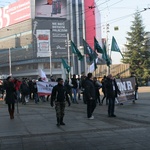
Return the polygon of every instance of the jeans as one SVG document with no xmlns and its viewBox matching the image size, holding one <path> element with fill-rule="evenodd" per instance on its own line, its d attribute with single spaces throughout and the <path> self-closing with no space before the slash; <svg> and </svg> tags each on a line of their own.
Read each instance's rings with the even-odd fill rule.
<svg viewBox="0 0 150 150">
<path fill-rule="evenodd" d="M 38 94 L 36 93 L 34 93 L 34 97 L 35 103 L 38 103 Z"/>
<path fill-rule="evenodd" d="M 73 96 L 73 102 L 76 103 L 74 102 L 78 103 L 77 100 L 77 89 L 76 88 L 72 88 Z"/>
</svg>

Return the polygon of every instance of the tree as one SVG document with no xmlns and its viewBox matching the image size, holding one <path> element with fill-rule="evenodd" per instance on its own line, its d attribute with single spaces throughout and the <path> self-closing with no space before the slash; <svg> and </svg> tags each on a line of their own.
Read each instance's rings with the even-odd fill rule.
<svg viewBox="0 0 150 150">
<path fill-rule="evenodd" d="M 130 70 L 131 74 L 134 74 L 137 78 L 141 85 L 146 85 L 147 82 L 149 78 L 150 74 L 150 53 L 148 50 L 148 46 L 146 43 L 148 39 L 146 36 L 148 34 L 144 31 L 145 27 L 144 28 L 143 23 L 141 15 L 138 9 L 134 15 L 134 21 L 132 21 L 132 24 L 130 28 L 132 30 L 129 32 L 127 32 L 128 37 L 126 37 L 127 41 L 127 44 L 124 45 L 127 47 L 127 51 L 125 52 L 124 53 L 124 57 L 122 60 L 122 62 L 126 64 L 130 64 Z"/>
</svg>

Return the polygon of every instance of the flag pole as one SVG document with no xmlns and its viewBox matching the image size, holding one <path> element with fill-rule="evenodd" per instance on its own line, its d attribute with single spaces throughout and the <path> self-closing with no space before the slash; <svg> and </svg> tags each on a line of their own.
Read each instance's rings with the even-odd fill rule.
<svg viewBox="0 0 150 150">
<path fill-rule="evenodd" d="M 70 51 L 69 46 L 70 46 L 69 33 L 67 33 L 67 42 L 68 54 L 68 65 L 71 66 L 70 63 Z M 69 76 L 69 81 L 70 79 L 70 71 L 68 74 Z"/>
<path fill-rule="evenodd" d="M 108 55 L 108 57 L 110 57 L 109 50 L 108 36 L 109 30 L 109 25 L 106 21 L 106 51 Z M 110 73 L 110 66 L 107 66 L 107 75 L 111 74 Z"/>
</svg>

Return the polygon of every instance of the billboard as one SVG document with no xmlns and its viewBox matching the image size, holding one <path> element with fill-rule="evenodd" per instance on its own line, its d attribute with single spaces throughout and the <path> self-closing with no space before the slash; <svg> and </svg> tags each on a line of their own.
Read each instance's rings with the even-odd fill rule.
<svg viewBox="0 0 150 150">
<path fill-rule="evenodd" d="M 66 18 L 67 13 L 67 9 L 66 8 L 67 5 L 66 2 L 67 4 L 66 0 L 36 0 L 35 3 L 35 17 L 41 17 L 52 18 L 50 17 L 57 18 Z"/>
<path fill-rule="evenodd" d="M 50 46 L 51 48 L 50 43 L 50 30 L 38 30 L 36 31 L 37 41 L 37 57 L 45 57 L 50 56 Z"/>
<path fill-rule="evenodd" d="M 0 29 L 7 26 L 23 21 L 28 19 L 31 18 L 30 1 L 31 0 L 18 0 L 18 1 L 7 6 L 2 8 L 0 8 Z"/>
<path fill-rule="evenodd" d="M 46 56 L 46 53 L 48 45 L 48 39 L 47 39 L 49 36 L 50 47 L 51 53 L 52 51 L 52 56 L 53 58 L 64 57 L 68 55 L 67 46 L 66 48 L 67 35 L 69 32 L 69 25 L 70 25 L 68 20 L 64 19 L 62 19 L 58 18 L 58 19 L 38 19 L 34 20 L 37 22 L 36 31 L 36 37 L 37 37 L 35 42 L 37 42 L 37 51 L 38 57 L 48 57 L 49 55 Z M 49 35 L 50 32 L 50 37 Z"/>
</svg>

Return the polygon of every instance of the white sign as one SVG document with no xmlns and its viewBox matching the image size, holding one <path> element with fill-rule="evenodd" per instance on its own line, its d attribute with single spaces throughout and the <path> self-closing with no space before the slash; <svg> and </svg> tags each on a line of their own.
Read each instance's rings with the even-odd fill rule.
<svg viewBox="0 0 150 150">
<path fill-rule="evenodd" d="M 42 82 L 38 81 L 37 83 L 36 81 L 38 93 L 40 95 L 50 95 L 52 92 L 53 87 L 58 84 L 56 83 L 58 82 Z"/>
</svg>

